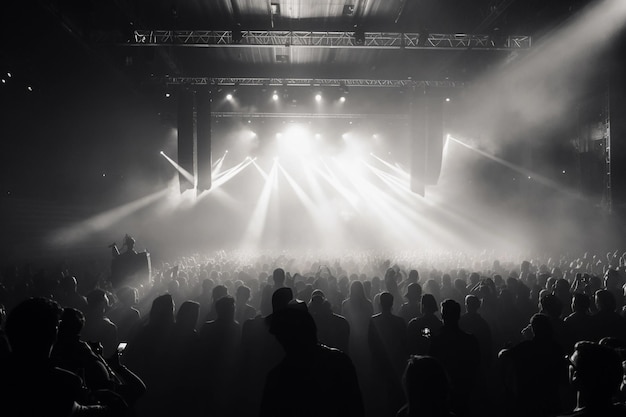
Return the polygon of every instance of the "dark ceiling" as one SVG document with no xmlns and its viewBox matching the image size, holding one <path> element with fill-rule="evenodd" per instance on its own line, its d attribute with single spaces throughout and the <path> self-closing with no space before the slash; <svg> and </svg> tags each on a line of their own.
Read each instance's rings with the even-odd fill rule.
<svg viewBox="0 0 626 417">
<path fill-rule="evenodd" d="M 184 48 L 173 46 L 134 48 L 125 46 L 135 29 L 174 30 L 299 30 L 322 31 L 414 32 L 488 34 L 496 30 L 505 35 L 531 35 L 538 37 L 585 5 L 589 0 L 185 0 L 42 0 L 38 2 L 15 2 L 7 7 L 2 19 L 5 43 L 1 56 L 10 67 L 31 72 L 33 77 L 55 76 L 55 64 L 59 61 L 81 61 L 82 57 L 94 58 L 116 70 L 120 70 L 138 84 L 167 75 L 176 76 L 300 77 L 323 78 L 418 79 L 440 80 L 445 79 L 468 80 L 505 56 L 502 52 L 458 51 L 414 51 L 361 48 L 291 48 L 287 52 L 284 47 L 206 48 Z M 285 53 L 289 56 L 287 62 L 276 62 L 276 56 Z M 41 74 L 42 64 L 47 65 L 45 74 Z"/>
</svg>

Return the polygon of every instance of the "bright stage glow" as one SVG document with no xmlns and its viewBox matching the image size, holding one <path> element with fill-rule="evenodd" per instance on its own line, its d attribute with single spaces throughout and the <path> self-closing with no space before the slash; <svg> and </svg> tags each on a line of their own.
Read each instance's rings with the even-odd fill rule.
<svg viewBox="0 0 626 417">
<path fill-rule="evenodd" d="M 274 101 L 278 101 L 279 97 L 277 93 L 275 91 L 272 96 L 272 100 Z"/>
<path fill-rule="evenodd" d="M 162 151 L 159 153 L 180 173 L 190 182 L 195 185 L 195 181 L 194 176 L 182 167 L 176 162 L 168 156 Z"/>
<path fill-rule="evenodd" d="M 339 100 L 342 104 L 343 103 L 346 101 L 346 98 L 343 96 L 341 96 Z"/>
<path fill-rule="evenodd" d="M 168 98 L 171 96 L 170 93 L 165 93 L 165 97 Z"/>
<path fill-rule="evenodd" d="M 229 93 L 229 94 L 226 95 L 226 100 L 231 101 L 233 100 L 233 95 Z"/>
<path fill-rule="evenodd" d="M 318 93 L 318 94 L 315 95 L 315 98 L 316 102 L 321 102 L 322 98 L 322 95 Z"/>
</svg>

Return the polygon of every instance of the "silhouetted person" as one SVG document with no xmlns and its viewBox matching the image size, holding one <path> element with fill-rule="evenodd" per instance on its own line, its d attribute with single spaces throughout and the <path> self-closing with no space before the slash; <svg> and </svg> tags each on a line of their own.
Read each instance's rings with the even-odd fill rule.
<svg viewBox="0 0 626 417">
<path fill-rule="evenodd" d="M 617 307 L 613 293 L 607 290 L 598 290 L 595 294 L 595 304 L 598 312 L 592 316 L 592 327 L 594 336 L 592 340 L 597 341 L 605 337 L 613 337 L 626 341 L 626 320 L 616 312 Z"/>
<path fill-rule="evenodd" d="M 176 372 L 175 363 L 172 359 L 172 337 L 175 320 L 175 304 L 170 294 L 164 294 L 154 299 L 150 310 L 148 323 L 143 327 L 139 329 L 135 337 L 129 343 L 125 353 L 125 358 L 128 366 L 139 374 L 145 382 L 148 390 L 145 396 L 141 398 L 137 405 L 138 414 L 142 416 L 160 416 L 171 415 L 177 407 L 176 401 L 170 396 L 172 379 Z"/>
<path fill-rule="evenodd" d="M 271 300 L 274 293 L 277 289 L 284 287 L 285 281 L 285 273 L 284 269 L 280 268 L 276 268 L 272 274 L 272 278 L 273 284 L 271 287 L 269 284 L 264 286 L 262 294 L 260 310 L 261 310 L 261 315 L 266 316 L 272 313 L 272 307 Z"/>
<path fill-rule="evenodd" d="M 82 377 L 86 386 L 92 390 L 105 389 L 111 388 L 111 376 L 105 364 L 100 361 L 99 357 L 86 342 L 80 340 L 80 334 L 85 322 L 85 318 L 81 311 L 73 308 L 64 308 L 59 326 L 57 340 L 52 350 L 51 359 L 55 365 L 61 368 L 72 372 Z"/>
<path fill-rule="evenodd" d="M 378 390 L 384 398 L 381 402 L 382 409 L 377 412 L 384 415 L 393 415 L 402 404 L 402 394 L 400 380 L 407 357 L 406 336 L 406 324 L 401 317 L 392 314 L 393 302 L 393 295 L 388 292 L 383 292 L 380 296 L 381 313 L 374 315 L 370 320 L 368 335 L 368 342 L 372 357 L 373 371 L 379 386 Z"/>
<path fill-rule="evenodd" d="M 403 304 L 400 309 L 399 316 L 403 318 L 407 324 L 414 318 L 420 317 L 421 312 L 421 308 L 420 301 L 422 294 L 422 289 L 419 283 L 415 282 L 411 282 L 407 287 L 405 297 L 407 300 L 407 302 Z"/>
<path fill-rule="evenodd" d="M 350 325 L 350 356 L 357 366 L 357 370 L 361 371 L 368 368 L 369 363 L 369 353 L 367 348 L 367 337 L 370 317 L 373 315 L 373 307 L 371 302 L 365 295 L 363 284 L 359 281 L 353 281 L 350 286 L 350 291 L 349 296 L 342 304 L 342 316 L 346 318 Z"/>
<path fill-rule="evenodd" d="M 570 365 L 569 378 L 570 383 L 577 393 L 577 405 L 575 411 L 568 416 L 587 417 L 595 416 L 610 417 L 621 417 L 626 416 L 626 407 L 622 404 L 615 404 L 612 399 L 618 392 L 622 380 L 623 372 L 621 360 L 618 355 L 613 349 L 590 342 L 583 341 L 576 343 L 574 352 L 569 358 Z"/>
<path fill-rule="evenodd" d="M 77 281 L 75 277 L 67 275 L 62 277 L 59 283 L 59 293 L 57 297 L 59 304 L 64 308 L 68 307 L 73 308 L 85 313 L 87 306 L 87 299 L 82 295 L 78 293 L 77 286 Z"/>
<path fill-rule="evenodd" d="M 564 360 L 564 351 L 560 344 L 554 340 L 552 325 L 549 317 L 543 314 L 535 314 L 531 319 L 529 329 L 532 334 L 532 339 L 521 342 L 510 349 L 501 351 L 499 355 L 505 374 L 504 384 L 508 389 L 509 398 L 507 404 L 510 408 L 506 411 L 506 415 L 521 416 L 552 416 L 560 410 L 559 389 L 565 383 L 566 367 Z"/>
<path fill-rule="evenodd" d="M 260 413 L 260 417 L 277 417 L 308 416 L 340 417 L 363 416 L 364 412 L 361 395 L 354 366 L 347 355 L 338 350 L 322 346 L 317 342 L 315 321 L 303 307 L 291 306 L 273 314 L 270 324 L 270 331 L 277 339 L 285 351 L 285 357 L 267 376 Z"/>
<path fill-rule="evenodd" d="M 442 303 L 442 316 L 444 325 L 437 334 L 432 336 L 430 346 L 430 355 L 438 359 L 450 377 L 452 397 L 452 410 L 461 415 L 467 415 L 469 411 L 469 404 L 473 387 L 478 375 L 481 355 L 477 338 L 461 330 L 458 325 L 460 317 L 461 307 L 456 301 L 448 299 Z"/>
<path fill-rule="evenodd" d="M 566 353 L 570 352 L 573 348 L 574 344 L 573 336 L 571 335 L 562 318 L 561 318 L 563 307 L 559 298 L 552 294 L 546 294 L 540 297 L 540 313 L 547 315 L 550 319 L 551 323 L 554 340 L 559 343 Z"/>
<path fill-rule="evenodd" d="M 212 290 L 212 301 L 211 308 L 205 320 L 206 321 L 211 321 L 216 320 L 217 316 L 216 307 L 216 302 L 220 299 L 228 295 L 228 290 L 226 286 L 222 285 L 216 285 Z"/>
<path fill-rule="evenodd" d="M 443 325 L 442 321 L 435 315 L 438 309 L 436 301 L 432 294 L 423 294 L 421 301 L 421 307 L 422 313 L 421 317 L 415 318 L 410 321 L 407 327 L 407 340 L 408 350 L 410 354 L 428 354 L 430 339 L 433 335 L 437 334 Z"/>
<path fill-rule="evenodd" d="M 101 342 L 103 350 L 103 357 L 109 357 L 113 355 L 117 347 L 118 338 L 117 337 L 117 327 L 105 315 L 106 310 L 109 306 L 109 298 L 103 290 L 97 289 L 89 293 L 87 298 L 88 304 L 87 310 L 85 313 L 85 323 L 82 333 L 83 340 L 90 342 Z"/>
<path fill-rule="evenodd" d="M 56 302 L 41 298 L 33 298 L 22 302 L 11 311 L 7 319 L 6 330 L 12 350 L 10 357 L 0 364 L 2 371 L 0 379 L 0 392 L 2 396 L 0 403 L 0 413 L 3 417 L 74 416 L 104 416 L 115 411 L 122 414 L 126 406 L 120 398 L 114 395 L 99 398 L 109 402 L 109 406 L 86 406 L 79 404 L 84 400 L 81 380 L 76 374 L 55 367 L 50 360 L 50 353 L 56 338 L 61 308 Z"/>
<path fill-rule="evenodd" d="M 318 332 L 319 342 L 329 347 L 335 348 L 345 353 L 348 353 L 349 343 L 350 327 L 348 321 L 342 316 L 333 313 L 331 305 L 329 301 L 325 299 L 321 291 L 317 290 L 313 294 L 309 307 L 309 311 L 314 319 Z"/>
<path fill-rule="evenodd" d="M 591 341 L 594 337 L 593 330 L 592 317 L 590 313 L 590 299 L 585 293 L 574 293 L 572 300 L 572 304 L 571 308 L 573 312 L 564 319 L 565 324 L 575 341 L 581 341 L 586 340 Z"/>
<path fill-rule="evenodd" d="M 137 330 L 141 320 L 141 314 L 135 307 L 138 302 L 138 298 L 137 289 L 127 286 L 120 288 L 117 292 L 117 296 L 120 304 L 114 309 L 107 314 L 109 318 L 117 327 L 117 338 L 121 341 L 129 341 Z"/>
<path fill-rule="evenodd" d="M 462 315 L 459 321 L 459 327 L 464 331 L 475 336 L 479 344 L 481 355 L 481 366 L 486 368 L 490 366 L 494 358 L 493 351 L 494 350 L 491 330 L 489 325 L 482 317 L 479 312 L 481 302 L 479 298 L 473 295 L 467 295 L 465 301 L 466 313 Z"/>
<path fill-rule="evenodd" d="M 450 386 L 448 377 L 444 369 L 437 359 L 429 356 L 412 356 L 409 360 L 403 378 L 403 383 L 407 404 L 398 411 L 397 417 L 452 417 L 449 406 L 450 396 Z"/>
<path fill-rule="evenodd" d="M 279 343 L 269 332 L 269 323 L 274 313 L 286 308 L 293 297 L 292 289 L 285 287 L 281 287 L 272 294 L 271 303 L 273 312 L 265 317 L 260 315 L 243 323 L 241 343 L 242 351 L 242 363 L 240 380 L 242 381 L 241 398 L 238 404 L 241 408 L 240 414 L 246 414 L 257 413 L 260 406 L 264 381 L 269 371 L 280 362 L 283 355 L 283 351 Z"/>
<path fill-rule="evenodd" d="M 242 285 L 237 288 L 236 293 L 236 310 L 235 319 L 241 326 L 246 320 L 253 319 L 256 315 L 256 309 L 248 304 L 251 294 L 250 288 Z"/>
</svg>

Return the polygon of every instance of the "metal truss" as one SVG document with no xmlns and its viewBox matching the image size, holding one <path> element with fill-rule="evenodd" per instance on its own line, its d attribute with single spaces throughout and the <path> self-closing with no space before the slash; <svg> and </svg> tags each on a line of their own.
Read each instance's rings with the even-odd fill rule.
<svg viewBox="0 0 626 417">
<path fill-rule="evenodd" d="M 141 47 L 166 45 L 171 46 L 204 47 L 277 47 L 350 48 L 394 49 L 477 50 L 510 50 L 527 49 L 532 46 L 532 36 L 494 36 L 488 35 L 416 33 L 378 32 L 322 32 L 300 31 L 259 31 L 249 30 L 237 32 L 225 31 L 190 30 L 136 30 L 128 45 Z"/>
<path fill-rule="evenodd" d="M 187 77 L 167 77 L 164 84 L 177 85 L 238 86 L 293 87 L 375 87 L 398 88 L 423 87 L 448 88 L 453 88 L 464 87 L 466 83 L 459 81 L 444 80 L 440 81 L 408 80 L 393 80 L 385 79 L 381 80 L 369 79 L 325 79 L 303 78 L 235 78 Z"/>
<path fill-rule="evenodd" d="M 290 119 L 322 119 L 326 120 L 331 119 L 382 119 L 403 120 L 407 120 L 410 118 L 408 114 L 402 114 L 398 113 L 392 114 L 353 114 L 331 113 L 282 113 L 244 112 L 212 112 L 211 116 L 218 118 L 236 118 L 259 119 L 275 118 Z"/>
</svg>

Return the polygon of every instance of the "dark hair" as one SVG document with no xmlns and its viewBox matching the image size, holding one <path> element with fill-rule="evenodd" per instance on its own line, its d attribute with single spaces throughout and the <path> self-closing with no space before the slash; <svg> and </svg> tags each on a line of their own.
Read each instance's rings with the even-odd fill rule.
<svg viewBox="0 0 626 417">
<path fill-rule="evenodd" d="M 57 329 L 62 310 L 59 304 L 52 300 L 45 298 L 31 298 L 22 302 L 12 309 L 7 318 L 5 329 L 10 344 L 14 352 L 34 350 L 52 345 L 56 339 Z"/>
<path fill-rule="evenodd" d="M 427 407 L 432 411 L 446 412 L 450 388 L 448 377 L 443 367 L 437 359 L 429 356 L 411 356 L 404 371 L 403 379 L 403 383 L 409 407 L 409 413 L 412 408 L 418 407 L 422 408 Z"/>
<path fill-rule="evenodd" d="M 614 349 L 594 343 L 586 341 L 582 341 L 575 344 L 575 351 L 570 360 L 575 368 L 577 380 L 576 384 L 579 388 L 579 390 L 584 391 L 594 398 L 611 398 L 619 389 L 623 373 L 622 364 L 618 354 Z"/>
<path fill-rule="evenodd" d="M 226 296 L 221 298 L 215 302 L 215 309 L 218 319 L 230 319 L 233 317 L 235 308 L 235 301 L 233 297 L 230 296 Z"/>
<path fill-rule="evenodd" d="M 61 317 L 61 321 L 59 325 L 59 336 L 74 336 L 79 335 L 84 325 L 85 321 L 85 317 L 81 311 L 73 308 L 64 308 Z"/>
<path fill-rule="evenodd" d="M 442 317 L 446 324 L 452 323 L 456 323 L 460 320 L 461 307 L 459 303 L 451 299 L 446 299 L 441 305 Z"/>
<path fill-rule="evenodd" d="M 382 292 L 380 296 L 379 300 L 381 307 L 383 311 L 388 311 L 392 309 L 394 299 L 392 294 L 388 292 Z"/>
</svg>

